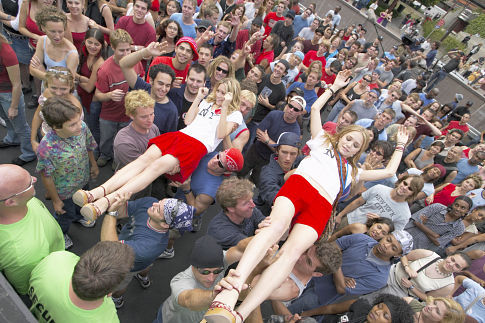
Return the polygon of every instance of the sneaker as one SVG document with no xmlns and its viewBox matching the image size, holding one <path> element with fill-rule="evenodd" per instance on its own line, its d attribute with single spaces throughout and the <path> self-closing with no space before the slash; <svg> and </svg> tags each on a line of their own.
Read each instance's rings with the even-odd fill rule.
<svg viewBox="0 0 485 323">
<path fill-rule="evenodd" d="M 124 303 L 124 299 L 123 296 L 121 296 L 118 298 L 111 296 L 112 299 L 115 305 L 116 309 L 118 309 L 122 307 L 123 307 Z"/>
<path fill-rule="evenodd" d="M 64 233 L 65 246 L 65 250 L 66 250 L 70 249 L 73 245 L 73 242 L 69 235 L 66 233 L 65 235 Z"/>
<path fill-rule="evenodd" d="M 142 288 L 147 289 L 151 284 L 150 280 L 147 274 L 147 276 L 141 276 L 140 274 L 136 274 L 135 277 L 139 282 Z"/>
<path fill-rule="evenodd" d="M 96 222 L 96 220 L 92 221 L 87 220 L 83 218 L 77 221 L 79 223 L 84 227 L 87 228 L 91 228 L 95 226 Z"/>
<path fill-rule="evenodd" d="M 6 127 L 6 121 L 0 117 L 0 125 L 4 127 Z"/>
<path fill-rule="evenodd" d="M 202 223 L 202 220 L 200 216 L 194 216 L 192 222 L 192 228 L 191 232 L 196 232 L 200 231 Z"/>
<path fill-rule="evenodd" d="M 175 248 L 170 248 L 172 249 L 165 249 L 165 251 L 157 257 L 159 258 L 157 259 L 169 259 L 173 258 L 175 254 L 174 249 Z"/>
<path fill-rule="evenodd" d="M 97 159 L 97 163 L 98 167 L 103 167 L 107 165 L 109 161 L 110 160 L 108 160 L 104 158 L 101 157 Z"/>
</svg>

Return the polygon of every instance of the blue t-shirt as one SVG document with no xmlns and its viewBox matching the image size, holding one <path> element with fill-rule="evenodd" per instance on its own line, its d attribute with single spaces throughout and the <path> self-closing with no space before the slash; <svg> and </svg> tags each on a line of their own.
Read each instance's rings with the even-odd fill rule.
<svg viewBox="0 0 485 323">
<path fill-rule="evenodd" d="M 287 96 L 292 90 L 296 88 L 301 88 L 299 89 L 303 90 L 304 96 L 305 102 L 306 100 L 306 105 L 305 109 L 309 114 L 311 110 L 311 107 L 318 97 L 314 89 L 308 90 L 304 87 L 306 83 L 300 82 L 295 82 L 290 85 L 286 91 Z"/>
<path fill-rule="evenodd" d="M 309 26 L 307 19 L 302 18 L 302 16 L 301 15 L 297 15 L 294 20 L 293 25 L 294 34 L 295 36 L 299 34 L 302 29 Z"/>
<path fill-rule="evenodd" d="M 205 194 L 212 197 L 214 200 L 217 191 L 220 185 L 224 178 L 224 176 L 216 176 L 209 173 L 207 169 L 207 165 L 210 159 L 214 156 L 220 152 L 214 151 L 204 156 L 199 163 L 195 171 L 192 173 L 191 178 L 190 186 L 194 196 L 198 196 L 200 194 Z M 181 199 L 186 201 L 185 196 L 180 188 L 177 191 L 175 198 Z"/>
<path fill-rule="evenodd" d="M 436 101 L 433 97 L 433 99 L 430 99 L 426 98 L 426 93 L 420 93 L 419 96 L 420 100 L 423 102 L 422 107 L 425 107 L 430 104 Z"/>
<path fill-rule="evenodd" d="M 184 24 L 182 20 L 182 13 L 175 13 L 171 15 L 170 19 L 174 20 L 177 22 L 178 22 L 182 29 L 183 33 L 184 36 L 191 37 L 194 39 L 196 38 L 196 30 L 197 24 L 194 22 L 193 24 L 189 25 Z"/>
<path fill-rule="evenodd" d="M 240 225 L 233 222 L 221 211 L 210 221 L 207 233 L 215 238 L 218 244 L 222 246 L 222 248 L 226 250 L 233 246 L 237 245 L 238 242 L 250 236 L 254 235 L 255 230 L 258 228 L 258 224 L 265 218 L 259 209 L 255 207 L 250 218 L 244 220 Z"/>
<path fill-rule="evenodd" d="M 476 297 L 485 295 L 485 289 L 473 280 L 467 278 L 463 280 L 463 285 L 466 289 L 463 293 L 453 298 L 460 304 L 464 310 L 474 301 Z M 481 323 L 485 323 L 485 307 L 480 298 L 466 313 L 471 316 L 479 322 Z"/>
<path fill-rule="evenodd" d="M 275 142 L 277 141 L 281 133 L 286 132 L 292 132 L 300 135 L 300 127 L 298 122 L 291 123 L 287 123 L 283 118 L 284 112 L 277 110 L 273 110 L 264 118 L 258 126 L 258 130 L 259 129 L 263 131 L 267 130 L 269 137 Z M 269 161 L 270 156 L 273 152 L 267 145 L 257 139 L 253 144 L 256 150 L 261 157 Z"/>
<path fill-rule="evenodd" d="M 342 251 L 342 271 L 345 277 L 350 277 L 355 279 L 356 283 L 356 288 L 346 288 L 346 294 L 338 294 L 335 287 L 332 274 L 314 278 L 315 285 L 315 289 L 318 293 L 320 304 L 323 305 L 334 303 L 340 298 L 346 295 L 363 295 L 373 292 L 385 286 L 387 281 L 391 264 L 390 262 L 379 259 L 372 254 L 372 248 L 379 243 L 366 234 L 351 234 L 337 239 L 336 242 Z"/>
<path fill-rule="evenodd" d="M 128 202 L 128 210 L 129 222 L 124 225 L 119 235 L 119 241 L 132 247 L 135 253 L 135 263 L 132 272 L 143 270 L 153 263 L 157 258 L 167 247 L 169 235 L 169 231 L 163 232 L 155 229 L 150 225 L 147 210 L 158 200 L 152 197 L 146 197 Z"/>
<path fill-rule="evenodd" d="M 154 112 L 155 116 L 154 120 L 154 124 L 159 128 L 160 134 L 176 131 L 177 129 L 178 116 L 178 112 L 177 108 L 173 102 L 167 97 L 169 101 L 163 104 L 155 102 Z M 140 89 L 151 93 L 151 89 L 152 85 L 144 81 L 142 78 L 138 77 L 135 86 L 136 91 Z"/>
<path fill-rule="evenodd" d="M 466 158 L 462 158 L 458 161 L 457 166 L 458 170 L 457 174 L 455 178 L 452 182 L 454 184 L 458 184 L 468 176 L 479 171 L 479 167 L 476 165 L 471 165 L 467 162 L 470 161 Z"/>
<path fill-rule="evenodd" d="M 370 119 L 363 119 L 359 120 L 354 124 L 359 125 L 367 129 L 369 127 L 372 125 L 373 125 L 374 120 Z M 378 136 L 378 140 L 388 141 L 387 140 L 387 134 L 384 128 L 379 134 Z"/>
</svg>

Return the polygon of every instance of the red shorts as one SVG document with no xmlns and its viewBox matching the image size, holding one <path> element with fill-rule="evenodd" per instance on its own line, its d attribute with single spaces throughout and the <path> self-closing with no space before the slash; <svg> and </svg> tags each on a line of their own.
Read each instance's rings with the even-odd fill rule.
<svg viewBox="0 0 485 323">
<path fill-rule="evenodd" d="M 180 167 L 180 172 L 173 175 L 164 174 L 168 179 L 182 183 L 189 178 L 198 165 L 200 161 L 207 153 L 206 147 L 198 140 L 179 131 L 173 132 L 166 133 L 151 139 L 148 143 L 148 147 L 154 143 L 160 150 L 163 156 L 169 154 L 178 159 Z"/>
<path fill-rule="evenodd" d="M 295 208 L 295 214 L 293 217 L 291 224 L 291 229 L 296 223 L 308 225 L 314 229 L 320 237 L 323 232 L 332 212 L 332 205 L 311 185 L 308 182 L 303 176 L 293 174 L 289 177 L 278 193 L 275 199 L 279 196 L 283 196 L 291 200 Z"/>
</svg>

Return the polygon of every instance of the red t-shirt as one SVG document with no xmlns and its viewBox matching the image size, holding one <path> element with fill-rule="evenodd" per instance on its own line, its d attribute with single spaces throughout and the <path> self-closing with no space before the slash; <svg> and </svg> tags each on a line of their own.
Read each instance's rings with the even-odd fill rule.
<svg viewBox="0 0 485 323">
<path fill-rule="evenodd" d="M 98 70 L 97 75 L 96 89 L 103 93 L 107 93 L 120 88 L 125 94 L 129 91 L 129 86 L 119 65 L 114 60 L 112 55 L 104 62 Z M 120 102 L 110 101 L 102 102 L 102 107 L 100 117 L 105 120 L 116 122 L 126 122 L 131 119 L 125 114 L 124 98 Z M 134 68 L 138 76 L 143 77 L 144 75 L 144 70 L 142 64 L 139 62 Z"/>
<path fill-rule="evenodd" d="M 265 26 L 265 30 L 264 35 L 269 35 L 276 22 L 281 20 L 285 20 L 285 17 L 281 16 L 282 17 L 278 17 L 276 14 L 276 12 L 269 12 L 265 17 L 263 21 Z"/>
<path fill-rule="evenodd" d="M 317 51 L 311 50 L 304 56 L 303 63 L 307 68 L 313 61 L 318 60 L 322 62 L 322 68 L 323 70 L 326 64 L 326 60 L 324 56 L 318 57 L 317 55 Z"/>
<path fill-rule="evenodd" d="M 183 85 L 186 81 L 186 76 L 187 76 L 190 65 L 191 64 L 186 65 L 185 69 L 181 70 L 175 69 L 172 63 L 173 57 L 161 56 L 158 57 L 154 58 L 151 64 L 150 63 L 150 68 L 154 65 L 160 64 L 164 64 L 167 65 L 172 68 L 172 69 L 175 73 L 176 78 L 177 77 L 181 77 L 183 78 L 182 83 Z M 147 82 L 151 81 L 150 80 L 148 75 L 147 78 Z"/>
<path fill-rule="evenodd" d="M 156 40 L 156 33 L 153 27 L 146 21 L 142 24 L 136 24 L 133 20 L 133 16 L 124 16 L 119 19 L 114 29 L 123 29 L 127 31 L 131 36 L 133 40 L 133 45 L 143 46 L 145 47 Z"/>
<path fill-rule="evenodd" d="M 264 51 L 259 54 L 256 58 L 255 62 L 256 64 L 260 64 L 262 60 L 267 59 L 268 63 L 268 64 L 272 62 L 273 62 L 274 58 L 274 51 L 272 50 L 270 51 Z"/>
<path fill-rule="evenodd" d="M 243 29 L 238 32 L 238 33 L 236 41 L 236 49 L 243 49 L 244 44 L 249 40 L 249 30 L 247 29 Z M 261 52 L 262 46 L 262 41 L 258 39 L 251 47 L 251 53 L 255 56 L 256 56 Z"/>
<path fill-rule="evenodd" d="M 451 196 L 451 193 L 455 190 L 456 186 L 457 185 L 451 183 L 446 186 L 439 192 L 434 195 L 434 198 L 432 204 L 437 203 L 438 203 L 442 204 L 446 206 L 450 206 L 455 200 L 458 196 Z M 426 202 L 425 203 L 426 205 L 430 205 Z"/>
<path fill-rule="evenodd" d="M 442 135 L 446 135 L 450 129 L 459 129 L 466 133 L 470 130 L 469 129 L 468 125 L 461 125 L 460 126 L 459 121 L 450 121 L 449 125 L 442 131 Z"/>
<path fill-rule="evenodd" d="M 0 49 L 0 93 L 7 93 L 12 92 L 12 85 L 6 68 L 12 66 L 19 65 L 17 57 L 11 46 L 7 43 L 2 43 Z"/>
</svg>

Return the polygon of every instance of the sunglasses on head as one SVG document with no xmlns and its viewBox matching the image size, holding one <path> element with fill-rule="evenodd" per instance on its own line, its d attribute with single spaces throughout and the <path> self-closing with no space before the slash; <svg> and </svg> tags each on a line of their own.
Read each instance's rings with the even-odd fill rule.
<svg viewBox="0 0 485 323">
<path fill-rule="evenodd" d="M 207 275 L 211 274 L 211 273 L 216 275 L 224 271 L 224 268 L 219 268 L 215 270 L 211 271 L 206 269 L 197 268 L 198 272 L 202 275 Z"/>
<path fill-rule="evenodd" d="M 291 104 L 288 104 L 289 108 L 296 112 L 301 112 L 302 110 L 303 109 L 298 109 L 298 108 Z"/>
<path fill-rule="evenodd" d="M 221 163 L 220 153 L 216 155 L 218 156 L 216 157 L 218 162 L 218 166 L 222 169 L 226 169 L 225 168 L 222 162 Z"/>
<path fill-rule="evenodd" d="M 229 71 L 222 68 L 218 66 L 216 68 L 217 71 L 222 72 L 225 74 L 228 74 Z"/>
</svg>

